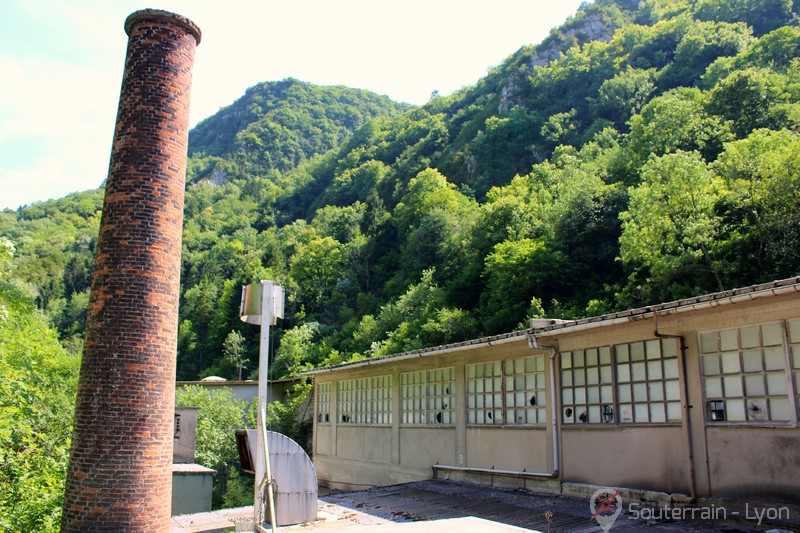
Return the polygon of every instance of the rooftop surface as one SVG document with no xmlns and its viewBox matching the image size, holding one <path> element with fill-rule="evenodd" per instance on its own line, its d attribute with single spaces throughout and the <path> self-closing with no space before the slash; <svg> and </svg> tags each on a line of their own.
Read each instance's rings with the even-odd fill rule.
<svg viewBox="0 0 800 533">
<path fill-rule="evenodd" d="M 439 480 L 419 482 L 352 492 L 337 492 L 320 496 L 318 504 L 318 521 L 310 523 L 279 528 L 280 532 L 335 529 L 336 533 L 350 531 L 357 533 L 414 533 L 418 531 L 447 531 L 493 533 L 522 531 L 601 533 L 603 529 L 591 519 L 588 499 L 558 495 L 540 494 Z M 702 512 L 682 514 L 686 519 L 659 517 L 659 509 L 631 512 L 629 502 L 623 502 L 624 510 L 609 529 L 608 533 L 649 531 L 653 533 L 691 532 L 704 533 L 751 533 L 769 531 L 800 531 L 758 522 L 758 515 L 767 516 L 763 509 L 751 508 L 749 514 L 729 512 L 724 516 L 722 507 L 716 505 L 713 520 L 702 520 Z M 253 507 L 174 517 L 172 533 L 205 533 L 247 530 L 241 528 L 248 522 L 252 522 Z M 790 523 L 800 526 L 800 508 L 791 507 Z"/>
</svg>

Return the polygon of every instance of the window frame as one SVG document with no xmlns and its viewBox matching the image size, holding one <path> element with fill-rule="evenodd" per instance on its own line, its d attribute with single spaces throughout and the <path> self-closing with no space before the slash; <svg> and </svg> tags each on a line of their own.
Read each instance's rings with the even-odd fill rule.
<svg viewBox="0 0 800 533">
<path fill-rule="evenodd" d="M 765 426 L 798 427 L 800 402 L 800 319 L 769 321 L 727 328 L 701 331 L 697 333 L 698 352 L 703 404 L 704 419 L 707 426 L 743 426 L 754 427 Z M 773 414 L 781 409 L 783 413 Z M 755 344 L 755 334 L 759 340 Z"/>
</svg>

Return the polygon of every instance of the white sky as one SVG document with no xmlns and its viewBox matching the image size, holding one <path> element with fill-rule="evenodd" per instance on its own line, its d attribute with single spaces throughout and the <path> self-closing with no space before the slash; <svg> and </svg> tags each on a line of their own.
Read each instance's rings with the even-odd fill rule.
<svg viewBox="0 0 800 533">
<path fill-rule="evenodd" d="M 404 0 L 396 2 L 369 0 L 0 0 L 0 210 L 98 187 L 106 176 L 127 40 L 122 24 L 129 13 L 144 8 L 165 9 L 185 16 L 197 23 L 204 35 L 196 53 L 191 106 L 192 125 L 232 103 L 254 84 L 291 77 L 321 85 L 343 85 L 385 94 L 395 100 L 415 104 L 425 103 L 433 91 L 446 95 L 477 82 L 488 71 L 524 45 L 538 43 L 577 10 L 582 0 Z"/>
</svg>

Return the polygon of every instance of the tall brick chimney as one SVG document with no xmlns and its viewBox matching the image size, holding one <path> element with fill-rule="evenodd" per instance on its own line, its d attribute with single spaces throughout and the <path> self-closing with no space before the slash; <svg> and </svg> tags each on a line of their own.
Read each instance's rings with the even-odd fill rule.
<svg viewBox="0 0 800 533">
<path fill-rule="evenodd" d="M 197 26 L 186 18 L 160 10 L 141 10 L 130 15 L 124 25 L 129 38 L 91 291 L 62 521 L 62 531 L 168 531 L 170 526 L 175 374 L 181 243 L 188 136 L 191 75 L 195 49 L 201 35 Z"/>
</svg>

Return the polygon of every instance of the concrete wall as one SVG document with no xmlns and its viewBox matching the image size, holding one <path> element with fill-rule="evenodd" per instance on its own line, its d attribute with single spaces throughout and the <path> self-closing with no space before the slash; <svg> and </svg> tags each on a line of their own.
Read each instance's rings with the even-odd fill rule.
<svg viewBox="0 0 800 533">
<path fill-rule="evenodd" d="M 214 470 L 195 464 L 174 464 L 172 468 L 172 485 L 171 512 L 172 516 L 205 512 L 211 511 L 212 503 L 212 487 Z"/>
</svg>

